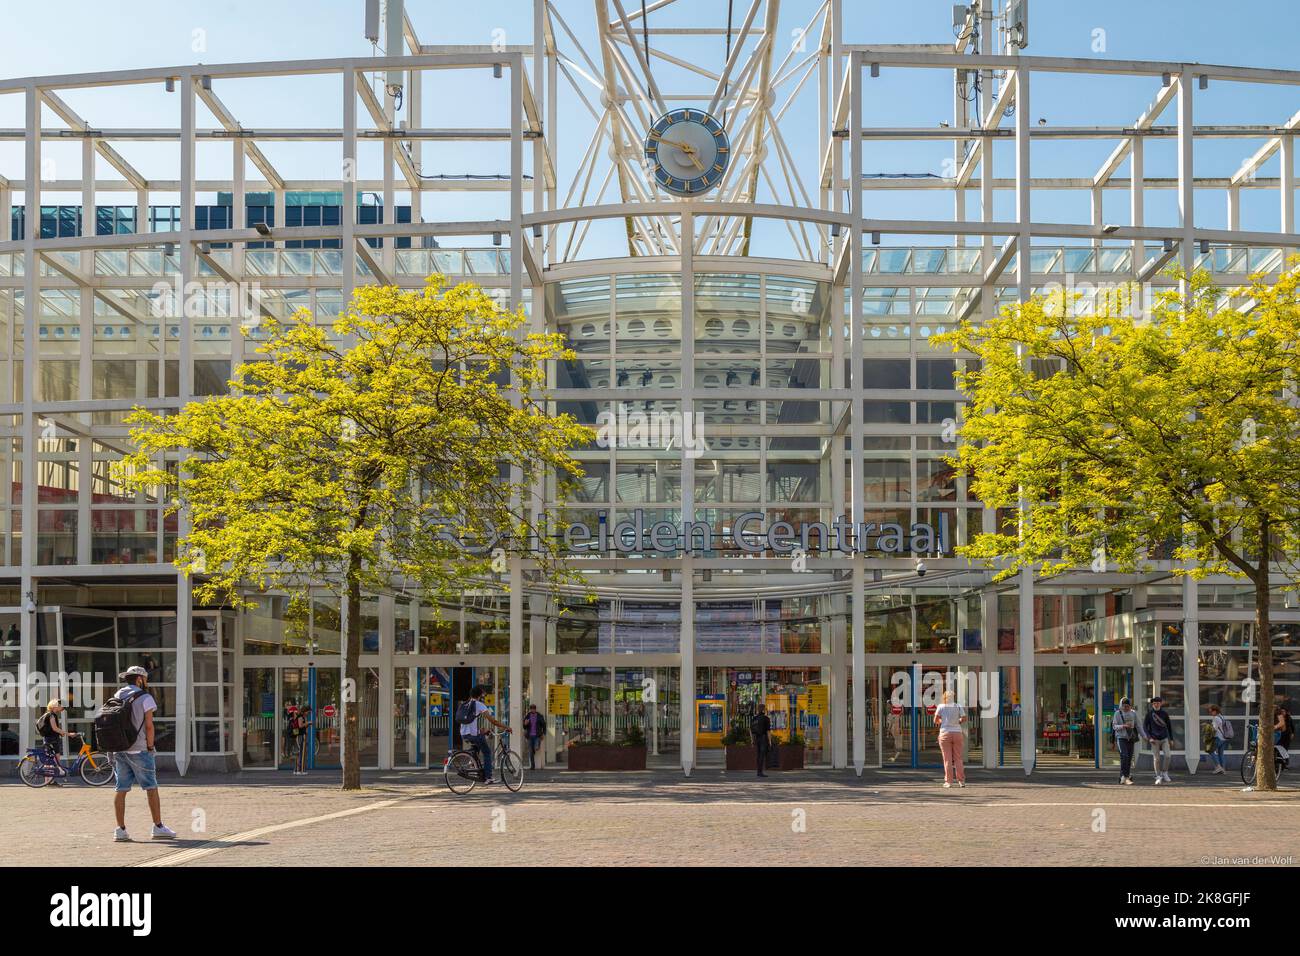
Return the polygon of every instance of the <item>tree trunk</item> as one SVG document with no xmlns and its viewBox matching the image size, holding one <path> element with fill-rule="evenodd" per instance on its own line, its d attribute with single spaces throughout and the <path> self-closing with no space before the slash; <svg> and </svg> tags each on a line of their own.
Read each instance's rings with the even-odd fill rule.
<svg viewBox="0 0 1300 956">
<path fill-rule="evenodd" d="M 347 571 L 347 621 L 343 667 L 342 718 L 343 722 L 342 773 L 342 790 L 361 790 L 361 778 L 359 762 L 360 657 L 362 628 L 361 623 L 362 611 L 359 563 L 357 558 L 350 558 Z"/>
<path fill-rule="evenodd" d="M 1277 790 L 1273 737 L 1273 727 L 1275 720 L 1273 658 L 1270 628 L 1270 603 L 1269 560 L 1270 542 L 1266 526 L 1262 536 L 1265 547 L 1260 562 L 1260 569 L 1255 580 L 1255 647 L 1259 673 L 1258 700 L 1259 728 L 1257 750 L 1255 786 L 1257 790 Z"/>
</svg>

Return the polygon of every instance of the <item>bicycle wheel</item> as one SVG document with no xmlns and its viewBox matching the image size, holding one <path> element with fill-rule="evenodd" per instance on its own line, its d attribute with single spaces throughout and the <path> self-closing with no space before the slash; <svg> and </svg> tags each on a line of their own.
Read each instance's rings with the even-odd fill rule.
<svg viewBox="0 0 1300 956">
<path fill-rule="evenodd" d="M 1249 786 L 1254 786 L 1256 775 L 1255 763 L 1256 753 L 1253 749 L 1245 752 L 1242 759 L 1240 770 L 1241 776 L 1243 783 Z"/>
<path fill-rule="evenodd" d="M 96 787 L 103 786 L 113 781 L 116 775 L 112 759 L 109 755 L 101 752 L 92 752 L 81 762 L 79 774 L 85 783 Z"/>
<path fill-rule="evenodd" d="M 511 751 L 502 751 L 498 756 L 502 781 L 511 792 L 518 792 L 522 786 L 524 773 L 520 758 Z"/>
<path fill-rule="evenodd" d="M 44 768 L 33 755 L 29 754 L 20 760 L 18 766 L 18 774 L 23 783 L 32 788 L 39 788 L 45 786 L 52 778 L 44 773 Z"/>
<path fill-rule="evenodd" d="M 449 757 L 444 770 L 444 778 L 448 789 L 457 794 L 467 794 L 474 788 L 481 775 L 481 768 L 473 754 L 467 751 L 456 751 Z"/>
</svg>

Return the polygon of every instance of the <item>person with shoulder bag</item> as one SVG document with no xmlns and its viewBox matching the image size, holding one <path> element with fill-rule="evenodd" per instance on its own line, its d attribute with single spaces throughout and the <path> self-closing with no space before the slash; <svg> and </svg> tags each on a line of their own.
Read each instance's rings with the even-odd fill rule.
<svg viewBox="0 0 1300 956">
<path fill-rule="evenodd" d="M 1233 735 L 1232 725 L 1222 716 L 1220 707 L 1216 705 L 1210 705 L 1212 737 L 1210 751 L 1210 755 L 1215 767 L 1213 774 L 1225 774 L 1224 759 L 1224 752 L 1228 741 Z"/>
<path fill-rule="evenodd" d="M 1136 712 L 1128 696 L 1121 699 L 1119 709 L 1115 711 L 1112 720 L 1112 729 L 1120 756 L 1120 775 L 1119 784 L 1132 785 L 1131 773 L 1134 748 L 1137 736 L 1137 725 Z"/>
</svg>

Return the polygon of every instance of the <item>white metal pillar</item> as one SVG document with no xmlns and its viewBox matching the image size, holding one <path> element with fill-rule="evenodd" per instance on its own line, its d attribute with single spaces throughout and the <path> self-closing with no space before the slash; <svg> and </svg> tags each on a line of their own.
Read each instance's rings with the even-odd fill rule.
<svg viewBox="0 0 1300 956">
<path fill-rule="evenodd" d="M 192 240 L 196 194 L 195 179 L 195 108 L 194 73 L 188 70 L 181 77 L 181 135 L 178 254 L 182 296 L 175 319 L 180 326 L 179 373 L 179 400 L 183 404 L 191 400 L 193 393 L 193 320 L 190 309 L 184 308 L 184 299 L 196 278 L 195 249 Z M 175 757 L 178 773 L 185 775 L 190 764 L 192 732 L 192 608 L 191 583 L 187 574 L 179 573 L 176 578 L 177 625 Z M 181 514 L 178 532 L 182 538 L 188 533 L 190 520 L 188 514 Z"/>
<path fill-rule="evenodd" d="M 391 702 L 395 700 L 394 645 L 397 628 L 396 603 L 392 594 L 382 594 L 378 600 L 379 631 L 378 664 L 378 700 Z M 378 769 L 387 770 L 392 768 L 395 744 L 394 721 L 397 713 L 391 705 L 387 707 L 381 705 L 378 709 Z M 408 739 L 410 733 L 408 724 Z"/>
<path fill-rule="evenodd" d="M 850 521 L 854 529 L 854 550 L 852 556 L 852 627 L 850 637 L 852 652 L 852 745 L 854 770 L 860 776 L 866 763 L 866 695 L 867 677 L 865 659 L 865 540 L 857 540 L 863 519 L 863 498 L 865 487 L 863 437 L 863 387 L 864 348 L 862 322 L 863 271 L 862 252 L 863 210 L 862 155 L 862 56 L 853 52 L 848 59 L 850 111 L 848 183 L 850 187 L 851 221 L 847 239 L 850 262 L 850 427 L 851 439 L 850 480 Z"/>
<path fill-rule="evenodd" d="M 1139 227 L 1144 226 L 1145 198 L 1144 169 L 1144 136 L 1134 136 L 1131 143 L 1130 154 L 1130 217 L 1132 226 Z M 1141 239 L 1134 239 L 1132 243 L 1131 264 L 1135 282 L 1143 267 L 1145 255 L 1145 245 Z M 1146 310 L 1146 291 L 1139 288 L 1134 290 L 1134 301 L 1131 308 Z"/>
<path fill-rule="evenodd" d="M 1201 757 L 1199 709 L 1199 606 L 1198 581 L 1190 575 L 1184 575 L 1182 582 L 1183 615 L 1184 705 L 1184 747 L 1186 764 L 1189 773 L 1196 774 Z M 1157 667 L 1159 661 L 1157 648 Z"/>
<path fill-rule="evenodd" d="M 37 583 L 30 570 L 36 562 L 37 494 L 31 492 L 37 485 L 37 437 L 39 433 L 35 412 L 35 388 L 40 347 L 38 333 L 40 273 L 35 245 L 40 229 L 41 165 L 41 90 L 32 83 L 26 87 L 25 120 L 27 134 L 25 142 L 24 225 L 23 237 L 24 265 L 24 293 L 23 326 L 27 352 L 23 364 L 22 417 L 22 486 L 29 491 L 24 494 L 21 507 L 22 532 L 20 550 L 22 570 L 20 580 L 21 602 L 25 609 L 36 597 Z M 35 668 L 36 614 L 23 611 L 20 624 L 21 655 L 20 675 L 22 686 L 27 686 L 25 676 Z M 34 734 L 35 713 L 26 693 L 19 695 L 20 739 L 26 741 Z"/>
<path fill-rule="evenodd" d="M 511 119 L 510 160 L 510 300 L 512 309 L 523 307 L 523 269 L 524 241 L 522 227 L 523 204 L 522 193 L 523 159 L 523 56 L 515 52 L 509 58 Z M 507 723 L 516 732 L 512 745 L 517 747 L 522 733 L 523 708 L 523 601 L 524 579 L 522 555 L 516 549 L 508 561 L 509 583 L 509 702 Z M 511 465 L 511 482 L 517 488 L 522 481 L 522 469 L 517 465 Z M 511 402 L 517 403 L 521 400 L 516 393 Z M 542 308 L 541 304 L 534 302 L 533 309 Z"/>
<path fill-rule="evenodd" d="M 1028 302 L 1032 293 L 1030 262 L 1031 187 L 1030 182 L 1030 75 L 1028 67 L 1022 63 L 1015 71 L 1015 120 L 1017 252 L 1017 284 L 1019 302 Z M 1031 567 L 1021 569 L 1019 577 L 1019 626 L 1018 630 L 1021 698 L 1021 755 L 1022 767 L 1027 775 L 1032 772 L 1035 760 L 1036 726 L 1036 701 L 1034 639 L 1034 576 Z M 1022 509 L 1027 505 L 1023 497 L 1019 502 Z"/>
<path fill-rule="evenodd" d="M 835 594 L 828 597 L 830 620 L 830 646 L 832 655 L 830 704 L 831 708 L 831 762 L 834 769 L 845 769 L 848 765 L 848 694 L 849 674 L 844 662 L 847 634 L 845 617 L 846 611 L 844 595 Z"/>
<path fill-rule="evenodd" d="M 1193 129 L 1193 75 L 1190 69 L 1185 68 L 1179 73 L 1177 98 L 1178 106 L 1177 140 L 1178 156 L 1178 200 L 1181 239 L 1180 262 L 1186 276 L 1180 284 L 1180 291 L 1185 297 L 1190 291 L 1190 276 L 1196 261 L 1194 208 Z"/>
<path fill-rule="evenodd" d="M 694 655 L 694 602 L 693 585 L 694 563 L 691 538 L 688 534 L 683 542 L 680 561 L 681 617 L 679 693 L 680 707 L 680 762 L 685 775 L 689 777 L 695 766 L 696 689 Z M 695 228 L 693 211 L 688 203 L 683 208 L 680 221 L 681 245 L 682 310 L 681 340 L 683 389 L 681 403 L 683 421 L 694 421 L 694 272 Z M 681 473 L 682 516 L 687 528 L 694 519 L 694 459 L 686 454 L 687 450 L 683 441 L 679 458 Z"/>
<path fill-rule="evenodd" d="M 1296 188 L 1295 167 L 1295 135 L 1284 135 L 1279 138 L 1280 146 L 1280 228 L 1283 233 L 1293 233 L 1295 229 L 1295 192 Z M 1295 250 L 1284 250 L 1284 254 L 1291 254 Z"/>
</svg>

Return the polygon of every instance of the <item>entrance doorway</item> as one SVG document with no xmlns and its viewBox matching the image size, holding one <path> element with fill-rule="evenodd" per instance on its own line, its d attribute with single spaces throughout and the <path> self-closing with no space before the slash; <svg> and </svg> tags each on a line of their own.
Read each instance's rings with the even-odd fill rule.
<svg viewBox="0 0 1300 956">
<path fill-rule="evenodd" d="M 983 739 L 980 702 L 986 698 L 997 701 L 997 689 L 982 687 L 980 670 L 971 667 L 944 665 L 912 665 L 895 669 L 884 668 L 886 678 L 881 681 L 882 744 L 881 765 L 912 768 L 942 767 L 942 761 L 934 715 L 945 691 L 952 691 L 957 702 L 964 704 L 967 719 L 965 727 L 964 763 L 977 764 L 983 760 Z"/>
<path fill-rule="evenodd" d="M 471 690 L 476 684 L 484 686 L 484 701 L 496 717 L 509 711 L 505 693 L 497 691 L 497 667 L 410 666 L 395 669 L 394 767 L 439 768 L 450 751 L 461 746 L 460 730 L 453 716 L 460 704 L 469 698 Z"/>
<path fill-rule="evenodd" d="M 1118 766 L 1119 758 L 1109 726 L 1110 717 L 1118 707 L 1119 700 L 1132 694 L 1132 672 L 1130 668 L 1062 664 L 1037 667 L 1035 679 L 1035 763 L 1041 767 L 1100 767 Z"/>
<path fill-rule="evenodd" d="M 304 761 L 306 769 L 338 768 L 341 764 L 340 672 L 336 667 L 245 667 L 243 705 L 243 766 L 247 769 L 294 769 L 296 756 L 295 743 L 289 731 L 290 716 L 307 711 L 311 722 L 305 741 L 306 751 Z"/>
</svg>

